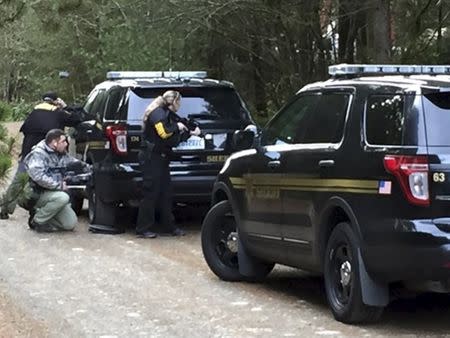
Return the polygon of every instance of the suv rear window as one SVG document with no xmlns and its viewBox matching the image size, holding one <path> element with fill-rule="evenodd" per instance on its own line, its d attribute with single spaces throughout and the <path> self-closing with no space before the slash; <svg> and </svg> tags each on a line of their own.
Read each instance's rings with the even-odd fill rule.
<svg viewBox="0 0 450 338">
<path fill-rule="evenodd" d="M 131 124 L 141 124 L 143 113 L 152 100 L 158 96 L 163 94 L 166 90 L 175 90 L 180 92 L 182 96 L 181 107 L 177 113 L 182 117 L 190 117 L 204 119 L 239 120 L 248 118 L 246 112 L 243 108 L 239 97 L 234 89 L 223 87 L 187 87 L 175 88 L 138 88 L 130 90 L 128 101 L 128 114 L 127 121 Z"/>
<path fill-rule="evenodd" d="M 450 146 L 450 134 L 449 130 L 450 122 L 450 92 L 437 92 L 423 95 L 423 105 L 428 145 L 433 146 Z"/>
<path fill-rule="evenodd" d="M 413 94 L 385 94 L 381 95 L 373 95 L 368 97 L 366 109 L 365 124 L 366 138 L 368 144 L 375 145 L 400 146 L 410 146 L 425 145 L 424 129 L 424 125 L 421 113 L 420 97 Z"/>
</svg>

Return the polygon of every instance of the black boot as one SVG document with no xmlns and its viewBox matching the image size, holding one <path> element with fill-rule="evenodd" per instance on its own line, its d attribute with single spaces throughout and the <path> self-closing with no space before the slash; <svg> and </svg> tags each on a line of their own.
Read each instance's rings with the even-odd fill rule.
<svg viewBox="0 0 450 338">
<path fill-rule="evenodd" d="M 0 211 L 0 219 L 4 220 L 9 219 L 9 214 L 6 212 L 2 211 L 1 213 Z"/>
</svg>

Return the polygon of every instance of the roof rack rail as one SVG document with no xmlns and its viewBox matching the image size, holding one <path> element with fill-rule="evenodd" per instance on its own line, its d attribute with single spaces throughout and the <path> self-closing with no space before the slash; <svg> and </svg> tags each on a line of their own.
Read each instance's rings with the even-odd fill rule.
<svg viewBox="0 0 450 338">
<path fill-rule="evenodd" d="M 131 79 L 156 78 L 207 78 L 207 71 L 111 71 L 106 73 L 106 77 L 108 80 Z"/>
<path fill-rule="evenodd" d="M 355 77 L 367 75 L 415 75 L 419 74 L 440 75 L 450 75 L 450 65 L 402 65 L 380 64 L 339 64 L 335 65 L 329 66 L 328 72 L 333 77 Z"/>
</svg>

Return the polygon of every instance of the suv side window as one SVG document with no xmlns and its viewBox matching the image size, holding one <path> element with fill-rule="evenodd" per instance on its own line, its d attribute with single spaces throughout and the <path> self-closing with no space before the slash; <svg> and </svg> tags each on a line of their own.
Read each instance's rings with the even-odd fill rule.
<svg viewBox="0 0 450 338">
<path fill-rule="evenodd" d="M 342 139 L 346 114 L 350 98 L 350 94 L 344 93 L 327 92 L 322 94 L 309 94 L 300 96 L 279 113 L 274 121 L 269 126 L 267 130 L 267 144 L 287 143 L 291 144 L 312 143 L 337 143 Z"/>
<path fill-rule="evenodd" d="M 404 96 L 399 94 L 390 94 L 388 95 L 373 95 L 368 97 L 366 113 L 366 134 L 368 144 L 387 145 L 402 145 L 405 118 L 404 107 Z"/>
<path fill-rule="evenodd" d="M 299 139 L 298 127 L 303 124 L 309 112 L 313 112 L 315 107 L 317 104 L 319 99 L 319 95 L 309 94 L 307 95 L 302 95 L 298 96 L 280 111 L 273 120 L 271 120 L 266 128 L 266 132 L 264 134 L 263 144 L 268 145 L 283 143 L 293 144 L 298 143 Z"/>
<path fill-rule="evenodd" d="M 121 87 L 117 87 L 109 90 L 108 92 L 106 104 L 105 117 L 106 120 L 120 120 L 124 118 L 120 116 L 119 115 L 119 109 L 121 106 L 122 101 L 124 97 L 124 91 Z"/>
<path fill-rule="evenodd" d="M 342 139 L 343 135 L 345 119 L 349 102 L 350 96 L 348 93 L 325 93 L 319 97 L 320 99 L 313 113 L 308 116 L 308 119 L 304 125 L 300 126 L 303 137 L 299 139 L 299 143 L 337 143 Z"/>
<path fill-rule="evenodd" d="M 422 113 L 422 104 L 420 95 L 410 94 L 376 94 L 368 97 L 367 102 L 365 120 L 365 129 L 366 141 L 369 145 L 396 146 L 410 146 L 425 145 L 425 128 Z"/>
<path fill-rule="evenodd" d="M 90 107 L 89 108 L 88 112 L 91 114 L 95 115 L 99 121 L 101 121 L 104 110 L 107 97 L 106 91 L 104 89 L 100 89 L 97 94 Z"/>
</svg>

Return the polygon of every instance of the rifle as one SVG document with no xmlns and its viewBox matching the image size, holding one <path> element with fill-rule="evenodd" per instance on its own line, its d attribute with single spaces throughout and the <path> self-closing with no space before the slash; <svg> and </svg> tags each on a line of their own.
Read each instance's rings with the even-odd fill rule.
<svg viewBox="0 0 450 338">
<path fill-rule="evenodd" d="M 173 112 L 171 112 L 173 115 L 175 121 L 183 123 L 188 129 L 190 131 L 194 131 L 199 125 L 196 121 L 190 118 L 187 118 L 179 116 L 177 113 Z M 199 136 L 201 136 L 200 134 Z"/>
<path fill-rule="evenodd" d="M 85 168 L 83 164 L 79 162 L 71 162 L 67 166 L 55 167 L 51 168 L 52 172 L 60 175 L 61 179 L 61 185 L 65 181 L 68 189 L 84 189 L 87 183 L 91 180 L 92 176 L 92 171 L 85 172 L 84 169 Z"/>
</svg>

